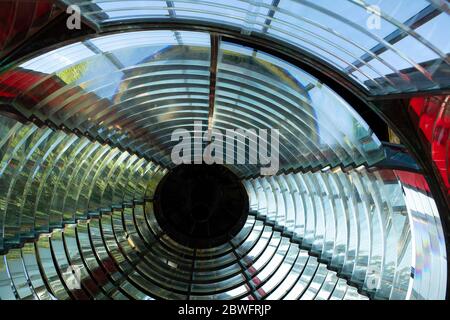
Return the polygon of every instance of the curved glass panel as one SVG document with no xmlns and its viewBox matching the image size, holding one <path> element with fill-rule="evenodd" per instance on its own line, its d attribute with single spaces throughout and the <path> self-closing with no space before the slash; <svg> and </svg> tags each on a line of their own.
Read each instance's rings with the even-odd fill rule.
<svg viewBox="0 0 450 320">
<path fill-rule="evenodd" d="M 129 299 L 152 300 L 157 298 L 198 300 L 209 299 L 229 300 L 280 299 L 324 300 L 329 299 L 369 299 L 337 277 L 336 272 L 330 270 L 287 237 L 250 215 L 242 231 L 230 242 L 219 247 L 193 250 L 179 245 L 160 233 L 153 217 L 152 204 L 136 203 L 121 210 L 117 210 L 54 231 L 48 236 L 41 236 L 36 245 L 26 244 L 23 248 L 11 250 L 0 261 L 0 298 L 5 299 L 37 299 L 42 300 L 61 299 Z M 43 267 L 37 269 L 37 263 Z M 26 281 L 31 276 L 32 282 Z"/>
<path fill-rule="evenodd" d="M 264 52 L 228 42 L 208 33 L 162 30 L 117 33 L 91 38 L 23 59 L 0 73 L 0 299 L 161 299 L 303 299 L 443 299 L 446 293 L 447 261 L 442 225 L 428 185 L 423 175 L 404 171 L 376 168 L 385 157 L 382 145 L 370 128 L 351 106 L 324 84 L 297 67 Z M 172 139 L 173 131 L 180 130 L 193 137 L 194 157 L 198 148 L 195 144 L 196 134 L 224 132 L 235 129 L 279 131 L 279 169 L 275 174 L 263 176 L 260 163 L 225 163 L 242 181 L 248 194 L 249 210 L 244 226 L 237 235 L 220 245 L 207 248 L 187 247 L 173 240 L 158 222 L 154 213 L 153 195 L 158 183 L 175 164 L 171 152 L 178 141 Z M 207 1 L 188 2 L 97 1 L 98 7 L 88 1 L 80 4 L 91 19 L 100 25 L 127 17 L 147 19 L 153 12 L 157 18 L 166 6 L 170 17 L 177 6 L 186 5 L 186 12 L 199 12 Z M 230 19 L 251 20 L 245 31 L 264 23 L 261 32 L 270 32 L 266 20 L 275 20 L 286 4 L 282 1 L 252 3 L 252 8 L 268 9 L 261 23 L 255 11 L 251 19 L 243 9 L 237 16 L 232 10 L 216 12 L 216 21 L 226 14 Z M 244 153 L 247 158 L 260 147 L 245 142 L 248 134 L 238 133 L 243 140 L 232 145 L 233 161 Z M 404 19 L 420 8 L 417 2 L 397 17 L 383 15 L 383 19 L 398 27 L 397 19 Z M 313 11 L 330 14 L 319 2 L 295 1 Z M 246 1 L 235 1 L 228 4 L 215 4 L 208 9 L 238 6 Z M 345 8 L 366 6 L 362 1 L 347 1 Z M 432 131 L 441 132 L 445 124 L 440 121 Z M 439 119 L 445 117 L 442 103 L 439 107 Z M 379 3 L 386 11 L 393 4 Z"/>
<path fill-rule="evenodd" d="M 280 159 L 279 167 L 281 171 L 318 169 L 326 167 L 372 165 L 383 159 L 384 155 L 380 142 L 362 118 L 342 99 L 330 89 L 302 70 L 263 52 L 225 42 L 219 44 L 215 99 L 213 105 L 209 102 L 211 77 L 210 72 L 211 59 L 209 34 L 190 32 L 156 31 L 142 31 L 104 36 L 69 45 L 27 60 L 0 75 L 0 90 L 24 115 L 86 134 L 96 139 L 109 142 L 168 167 L 173 167 L 170 151 L 176 143 L 170 138 L 175 129 L 183 129 L 195 136 L 194 121 L 202 122 L 201 131 L 208 129 L 224 132 L 239 128 L 247 130 L 279 129 Z M 259 168 L 248 164 L 232 167 L 241 176 L 246 177 L 259 174 Z M 246 150 L 244 146 L 238 144 L 235 153 Z"/>
<path fill-rule="evenodd" d="M 446 255 L 443 234 L 434 201 L 425 190 L 429 187 L 421 175 L 398 171 L 384 170 L 370 171 L 360 168 L 348 172 L 334 171 L 300 174 L 292 174 L 246 180 L 244 184 L 249 194 L 250 209 L 257 218 L 269 220 L 282 227 L 295 238 L 300 239 L 303 247 L 307 247 L 324 262 L 340 271 L 339 275 L 344 277 L 377 299 L 445 299 Z"/>
<path fill-rule="evenodd" d="M 449 47 L 445 32 L 450 26 L 449 8 L 432 1 L 420 0 L 409 1 L 363 0 L 314 1 L 304 0 L 235 0 L 223 2 L 202 0 L 198 1 L 177 0 L 171 1 L 135 1 L 97 0 L 86 1 L 76 0 L 63 0 L 67 4 L 74 4 L 79 6 L 84 17 L 100 30 L 114 23 L 166 20 L 171 22 L 191 20 L 197 22 L 236 27 L 244 34 L 258 34 L 281 40 L 309 53 L 334 67 L 358 83 L 372 94 L 379 94 L 448 88 L 450 84 L 447 74 L 450 66 Z"/>
<path fill-rule="evenodd" d="M 433 199 L 409 185 L 414 180 L 417 186 L 425 181 L 419 174 L 412 178 L 406 172 L 354 170 L 350 172 L 326 172 L 311 174 L 292 174 L 248 180 L 244 182 L 251 199 L 251 212 L 242 230 L 226 244 L 206 249 L 194 249 L 182 246 L 169 238 L 156 222 L 151 201 L 143 202 L 136 201 L 87 220 L 80 220 L 39 238 L 35 246 L 25 245 L 22 249 L 11 249 L 0 264 L 0 294 L 2 298 L 15 299 L 159 299 L 251 299 L 299 299 L 303 300 L 368 299 L 366 295 L 378 299 L 441 299 L 445 297 L 446 267 L 445 248 L 441 228 L 430 233 L 425 231 L 440 226 Z M 260 207 L 260 188 L 270 189 L 268 193 L 275 196 L 274 209 Z M 326 192 L 325 196 L 318 196 L 318 187 Z M 360 288 L 365 295 L 358 294 L 356 287 Z M 312 210 L 301 210 L 310 205 Z M 44 267 L 36 269 L 36 263 Z"/>
<path fill-rule="evenodd" d="M 67 223 L 97 215 L 103 210 L 110 210 L 115 205 L 121 206 L 125 202 L 152 196 L 152 191 L 165 171 L 154 164 L 129 153 L 98 142 L 91 141 L 85 137 L 44 127 L 40 128 L 33 124 L 23 124 L 0 115 L 0 129 L 2 133 L 0 143 L 0 252 L 21 245 L 28 239 L 34 239 L 41 233 L 47 233 L 56 228 L 61 228 Z M 148 184 L 148 180 L 153 180 L 153 186 Z"/>
</svg>

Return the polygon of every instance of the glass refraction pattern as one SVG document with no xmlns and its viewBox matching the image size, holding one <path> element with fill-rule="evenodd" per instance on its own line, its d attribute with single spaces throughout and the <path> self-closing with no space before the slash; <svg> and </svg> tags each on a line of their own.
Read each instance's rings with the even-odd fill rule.
<svg viewBox="0 0 450 320">
<path fill-rule="evenodd" d="M 205 23 L 237 28 L 243 34 L 262 35 L 285 42 L 318 58 L 335 68 L 374 95 L 398 92 L 406 92 L 444 88 L 449 88 L 448 72 L 450 63 L 449 52 L 449 44 L 443 31 L 450 28 L 449 8 L 446 2 L 419 0 L 410 1 L 366 0 L 311 1 L 307 0 L 232 0 L 224 2 L 198 0 L 194 1 L 179 0 L 167 1 L 65 0 L 65 4 L 74 4 L 79 6 L 84 17 L 100 30 L 117 23 L 188 20 L 194 23 Z"/>
<path fill-rule="evenodd" d="M 442 226 L 429 186 L 421 174 L 377 167 L 385 157 L 383 146 L 369 126 L 347 102 L 319 80 L 298 67 L 265 52 L 219 39 L 216 87 L 213 118 L 209 118 L 212 50 L 211 35 L 207 32 L 151 30 L 98 35 L 32 55 L 15 62 L 0 72 L 0 107 L 7 105 L 21 115 L 19 119 L 2 112 L 0 116 L 0 299 L 306 299 L 443 299 L 446 293 L 447 259 Z M 186 20 L 238 28 L 242 34 L 276 38 L 321 59 L 373 95 L 448 88 L 448 41 L 442 40 L 442 30 L 449 26 L 448 9 L 434 1 L 332 1 L 229 1 L 65 1 L 80 6 L 83 16 L 100 32 L 117 23 Z M 169 137 L 175 128 L 194 132 L 194 120 L 220 130 L 239 128 L 276 128 L 280 130 L 280 170 L 276 176 L 260 177 L 257 165 L 228 165 L 241 178 L 250 199 L 250 214 L 242 231 L 226 244 L 208 249 L 187 248 L 173 241 L 158 224 L 153 214 L 152 194 L 161 178 L 173 167 L 169 152 L 175 144 Z M 432 103 L 411 103 L 411 110 L 426 122 L 428 113 L 440 120 L 429 139 L 433 149 L 445 155 L 446 105 L 440 99 L 435 111 Z M 371 29 L 363 22 L 374 9 L 379 6 L 382 29 Z M 440 156 L 438 165 L 445 179 L 445 157 Z M 429 125 L 418 125 L 427 137 Z"/>
</svg>

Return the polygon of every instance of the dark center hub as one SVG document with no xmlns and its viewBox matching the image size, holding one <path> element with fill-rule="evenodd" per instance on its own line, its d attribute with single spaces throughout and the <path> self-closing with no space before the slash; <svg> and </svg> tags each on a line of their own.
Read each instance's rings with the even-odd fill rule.
<svg viewBox="0 0 450 320">
<path fill-rule="evenodd" d="M 174 240 L 186 246 L 197 248 L 207 248 L 216 246 L 227 242 L 241 230 L 247 218 L 248 210 L 248 196 L 238 177 L 225 167 L 220 165 L 180 165 L 169 172 L 159 183 L 155 193 L 154 202 L 155 216 L 162 229 Z"/>
</svg>

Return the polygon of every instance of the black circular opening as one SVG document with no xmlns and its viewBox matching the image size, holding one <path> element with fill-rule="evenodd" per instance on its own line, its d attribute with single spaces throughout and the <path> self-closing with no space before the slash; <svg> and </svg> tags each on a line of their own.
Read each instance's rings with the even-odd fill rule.
<svg viewBox="0 0 450 320">
<path fill-rule="evenodd" d="M 194 206 L 191 213 L 194 220 L 198 222 L 204 222 L 208 220 L 211 214 L 211 213 L 210 209 L 208 205 L 203 203 L 199 203 Z"/>
<path fill-rule="evenodd" d="M 245 223 L 248 213 L 248 197 L 244 187 L 236 175 L 224 166 L 218 165 L 195 164 L 193 165 L 179 165 L 169 172 L 158 185 L 154 197 L 154 210 L 157 221 L 163 230 L 174 240 L 184 245 L 195 248 L 210 248 L 227 242 L 241 230 Z"/>
</svg>

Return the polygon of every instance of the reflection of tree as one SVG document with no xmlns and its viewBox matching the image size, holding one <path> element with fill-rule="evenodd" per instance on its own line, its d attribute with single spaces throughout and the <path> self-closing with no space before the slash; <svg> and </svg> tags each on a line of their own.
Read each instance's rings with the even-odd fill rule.
<svg viewBox="0 0 450 320">
<path fill-rule="evenodd" d="M 60 78 L 61 80 L 67 84 L 72 84 L 74 83 L 83 76 L 88 67 L 88 61 L 84 61 L 82 62 L 77 64 L 69 67 L 57 73 L 56 72 L 56 76 Z"/>
</svg>

